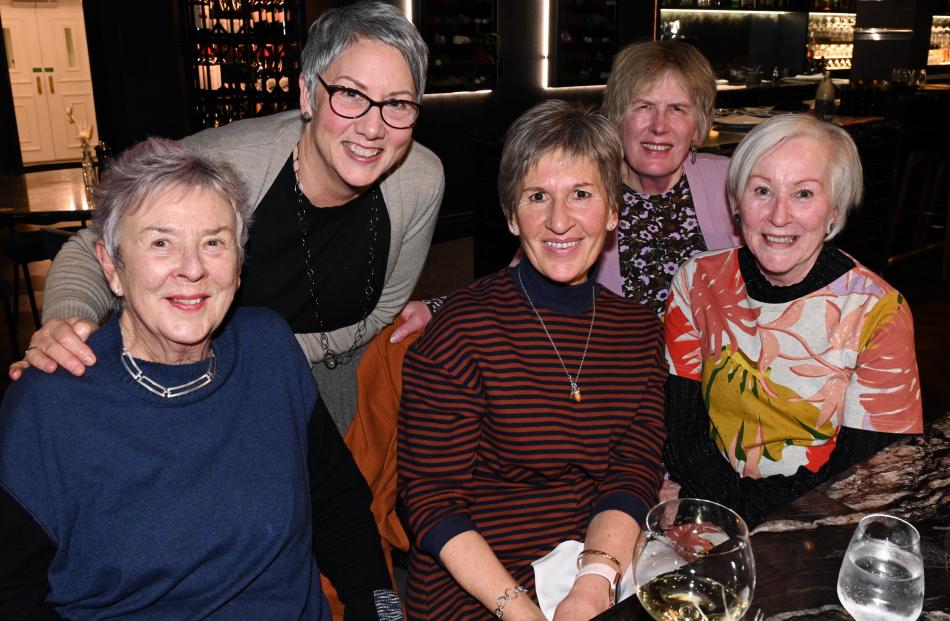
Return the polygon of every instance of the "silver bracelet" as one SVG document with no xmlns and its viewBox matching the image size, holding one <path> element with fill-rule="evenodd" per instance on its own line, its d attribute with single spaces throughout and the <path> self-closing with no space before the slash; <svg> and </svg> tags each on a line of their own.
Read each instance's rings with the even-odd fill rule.
<svg viewBox="0 0 950 621">
<path fill-rule="evenodd" d="M 526 590 L 522 585 L 517 585 L 514 587 L 506 588 L 504 594 L 496 598 L 496 607 L 494 611 L 495 616 L 500 619 L 503 618 L 504 610 L 508 603 L 515 598 L 521 593 L 527 594 Z"/>
</svg>

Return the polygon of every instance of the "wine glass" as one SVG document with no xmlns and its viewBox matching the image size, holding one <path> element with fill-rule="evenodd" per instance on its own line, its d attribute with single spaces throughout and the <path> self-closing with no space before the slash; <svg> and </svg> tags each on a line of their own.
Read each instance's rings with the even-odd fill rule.
<svg viewBox="0 0 950 621">
<path fill-rule="evenodd" d="M 649 511 L 635 547 L 633 576 L 638 598 L 645 609 L 656 621 L 736 621 L 742 618 L 751 603 L 755 584 L 755 567 L 747 527 L 741 517 L 725 506 L 703 499 L 680 498 L 660 503 Z"/>
<path fill-rule="evenodd" d="M 924 576 L 919 534 L 913 525 L 899 518 L 882 514 L 872 514 L 861 519 L 851 539 L 842 564 L 837 583 L 838 598 L 845 609 L 858 621 L 909 621 L 917 619 L 922 609 L 924 593 Z"/>
</svg>

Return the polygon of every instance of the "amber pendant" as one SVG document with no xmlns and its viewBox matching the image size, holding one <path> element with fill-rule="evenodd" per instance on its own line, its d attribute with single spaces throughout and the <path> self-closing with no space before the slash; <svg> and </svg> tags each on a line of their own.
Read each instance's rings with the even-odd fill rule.
<svg viewBox="0 0 950 621">
<path fill-rule="evenodd" d="M 581 391 L 577 385 L 573 385 L 570 394 L 571 398 L 576 402 L 579 403 L 582 401 L 582 396 Z"/>
</svg>

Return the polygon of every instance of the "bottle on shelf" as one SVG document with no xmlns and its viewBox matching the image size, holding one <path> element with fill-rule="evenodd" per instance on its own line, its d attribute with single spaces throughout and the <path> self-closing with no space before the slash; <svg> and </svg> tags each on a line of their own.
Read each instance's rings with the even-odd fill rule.
<svg viewBox="0 0 950 621">
<path fill-rule="evenodd" d="M 831 121 L 835 111 L 835 87 L 831 78 L 830 71 L 827 67 L 824 71 L 824 75 L 818 86 L 815 97 L 815 113 L 818 118 L 824 121 Z"/>
</svg>

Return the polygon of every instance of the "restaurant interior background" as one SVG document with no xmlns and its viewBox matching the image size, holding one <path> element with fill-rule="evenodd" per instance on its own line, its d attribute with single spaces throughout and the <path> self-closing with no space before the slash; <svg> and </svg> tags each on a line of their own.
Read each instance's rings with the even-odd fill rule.
<svg viewBox="0 0 950 621">
<path fill-rule="evenodd" d="M 716 106 L 727 111 L 751 106 L 803 111 L 814 98 L 817 80 L 800 76 L 828 67 L 838 79 L 839 115 L 861 118 L 847 127 L 860 148 L 866 174 L 867 199 L 840 239 L 841 246 L 903 289 L 915 312 L 926 409 L 935 415 L 950 410 L 950 382 L 942 371 L 944 347 L 950 348 L 948 279 L 950 270 L 947 174 L 950 79 L 950 6 L 941 0 L 393 0 L 416 23 L 430 47 L 430 69 L 423 116 L 413 136 L 441 156 L 446 172 L 446 191 L 430 259 L 419 292 L 439 294 L 507 264 L 515 244 L 502 220 L 496 197 L 497 166 L 504 131 L 516 116 L 543 98 L 562 98 L 598 105 L 615 51 L 640 38 L 679 38 L 695 44 L 710 58 L 721 82 Z M 87 54 L 80 46 L 84 26 L 92 88 L 88 104 L 75 100 L 77 115 L 94 104 L 95 135 L 117 152 L 149 134 L 177 138 L 210 126 L 296 107 L 299 54 L 307 25 L 328 7 L 346 4 L 345 0 L 69 0 L 34 2 L 0 0 L 0 7 L 34 8 L 40 22 L 57 6 L 81 6 L 83 23 L 53 35 L 60 47 L 67 39 L 80 66 Z M 23 166 L 20 94 L 9 80 L 0 80 L 0 217 L 4 188 L 21 183 L 23 171 L 77 165 L 78 137 L 69 137 L 73 152 Z M 15 333 L 21 350 L 34 326 L 26 301 L 20 300 Z M 0 58 L 13 75 L 15 59 L 11 30 L 5 22 Z M 736 144 L 724 139 L 732 128 L 720 126 L 706 148 L 729 155 Z M 27 68 L 39 88 L 62 75 L 45 67 Z M 29 266 L 39 300 L 48 261 Z M 14 266 L 7 257 L 0 258 L 0 285 L 9 290 Z M 3 337 L 0 352 L 5 361 L 21 354 Z M 30 229 L 22 224 L 2 227 L 0 238 Z"/>
</svg>

